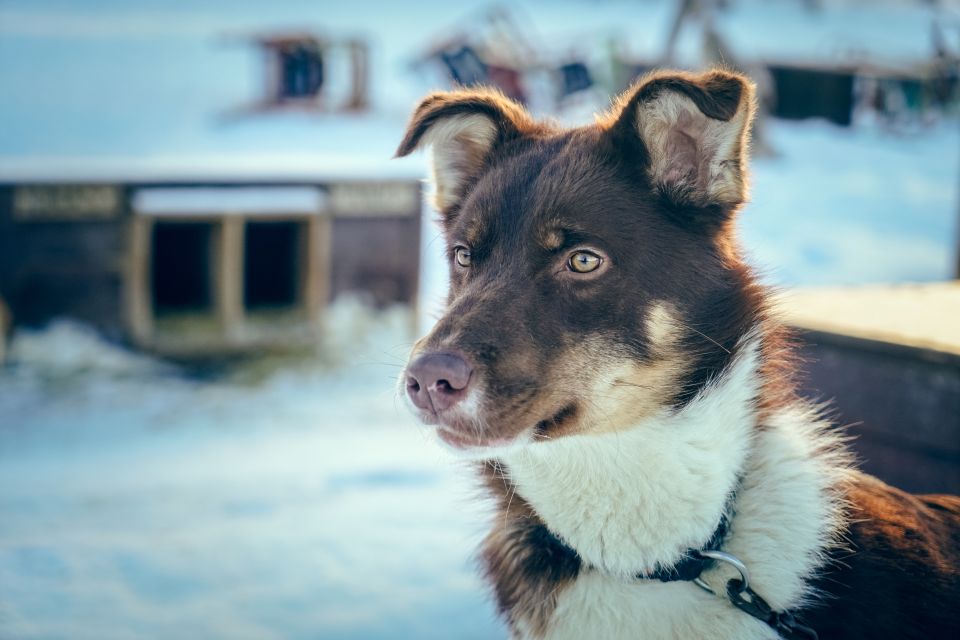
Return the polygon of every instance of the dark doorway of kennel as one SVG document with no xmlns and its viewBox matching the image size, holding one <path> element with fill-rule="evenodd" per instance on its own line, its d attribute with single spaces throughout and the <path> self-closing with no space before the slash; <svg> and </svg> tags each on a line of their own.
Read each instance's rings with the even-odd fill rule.
<svg viewBox="0 0 960 640">
<path fill-rule="evenodd" d="M 213 234 L 213 224 L 206 222 L 192 222 L 158 221 L 153 227 L 150 254 L 151 291 L 154 309 L 156 315 L 169 315 L 181 312 L 208 312 L 213 304 L 211 292 L 212 284 L 211 259 Z"/>
<path fill-rule="evenodd" d="M 321 309 L 328 296 L 330 223 L 321 192 L 312 187 L 254 187 L 166 188 L 142 188 L 134 198 L 125 286 L 128 334 L 138 346 L 180 358 L 309 343 L 316 337 Z"/>
<path fill-rule="evenodd" d="M 303 278 L 300 267 L 302 263 L 301 250 L 306 225 L 295 221 L 247 221 L 245 230 L 243 279 L 244 293 L 244 307 L 248 310 L 292 308 L 298 305 Z"/>
</svg>

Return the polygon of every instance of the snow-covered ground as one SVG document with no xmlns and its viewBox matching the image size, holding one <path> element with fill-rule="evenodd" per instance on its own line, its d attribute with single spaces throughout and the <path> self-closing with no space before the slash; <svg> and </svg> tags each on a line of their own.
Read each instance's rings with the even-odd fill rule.
<svg viewBox="0 0 960 640">
<path fill-rule="evenodd" d="M 51 638 L 105 640 L 115 638 L 487 638 L 503 636 L 470 560 L 485 523 L 485 510 L 471 496 L 470 474 L 449 460 L 394 398 L 393 383 L 413 336 L 409 314 L 399 310 L 375 317 L 348 303 L 335 309 L 332 335 L 321 359 L 251 364 L 215 381 L 190 380 L 160 363 L 110 347 L 79 326 L 61 322 L 37 334 L 21 333 L 14 344 L 15 365 L 0 374 L 0 639 Z"/>
<path fill-rule="evenodd" d="M 64 321 L 14 339 L 12 364 L 0 368 L 0 639 L 149 638 L 503 638 L 470 557 L 486 525 L 486 508 L 475 499 L 470 471 L 450 459 L 410 417 L 394 394 L 395 378 L 417 333 L 408 311 L 372 315 L 347 302 L 335 307 L 326 342 L 317 357 L 256 361 L 216 378 L 193 377 L 160 362 L 107 345 L 85 328 Z M 81 170 L 149 163 L 153 171 L 260 171 L 423 172 L 420 156 L 397 169 L 388 161 L 411 106 L 423 90 L 406 66 L 431 36 L 444 34 L 487 3 L 482 0 L 413 3 L 225 2 L 10 0 L 0 3 L 0 85 L 18 87 L 0 98 L 0 177 L 28 176 L 70 159 Z M 753 198 L 740 217 L 744 245 L 772 282 L 790 285 L 943 279 L 951 275 L 957 232 L 960 126 L 951 119 L 911 133 L 892 134 L 872 125 L 843 130 L 823 122 L 768 122 L 766 137 L 777 154 L 754 160 Z M 223 37 L 231 32 L 316 25 L 337 32 L 359 32 L 372 37 L 376 112 L 370 119 L 285 115 L 256 120 L 219 118 L 259 90 L 258 61 L 251 49 Z M 839 55 L 840 42 L 855 49 L 873 46 L 899 58 L 924 55 L 918 34 L 926 35 L 928 16 L 888 2 L 872 13 L 853 2 L 840 2 L 818 23 L 798 3 L 738 3 L 728 26 L 760 54 L 809 43 L 826 56 Z M 520 12 L 535 22 L 541 42 L 595 44 L 612 32 L 636 34 L 630 45 L 636 54 L 656 51 L 670 12 L 666 2 L 520 2 Z M 422 331 L 440 307 L 446 280 L 435 228 L 424 229 Z"/>
<path fill-rule="evenodd" d="M 767 135 L 778 156 L 755 158 L 752 164 L 752 198 L 741 214 L 740 227 L 744 245 L 770 282 L 787 285 L 827 285 L 940 280 L 954 277 L 960 230 L 960 124 L 955 120 L 912 134 L 896 134 L 868 126 L 844 130 L 824 122 L 768 121 Z"/>
</svg>

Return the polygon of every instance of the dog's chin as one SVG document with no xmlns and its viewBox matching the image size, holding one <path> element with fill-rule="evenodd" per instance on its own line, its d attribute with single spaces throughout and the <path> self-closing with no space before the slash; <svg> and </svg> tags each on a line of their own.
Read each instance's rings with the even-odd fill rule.
<svg viewBox="0 0 960 640">
<path fill-rule="evenodd" d="M 524 438 L 522 432 L 507 436 L 493 436 L 485 431 L 482 422 L 458 407 L 446 411 L 434 412 L 417 408 L 408 401 L 408 407 L 422 424 L 433 427 L 438 440 L 446 449 L 468 457 L 484 457 L 484 452 L 511 446 Z"/>
<path fill-rule="evenodd" d="M 425 425 L 432 427 L 438 441 L 446 449 L 462 457 L 478 459 L 494 457 L 497 451 L 522 444 L 530 440 L 533 428 L 525 429 L 509 435 L 493 435 L 485 430 L 481 422 L 472 417 L 468 417 L 457 411 L 435 413 L 418 410 L 413 411 L 419 421 Z"/>
<path fill-rule="evenodd" d="M 525 430 L 513 436 L 507 437 L 486 437 L 475 432 L 465 432 L 461 430 L 439 425 L 435 430 L 436 437 L 441 446 L 456 457 L 467 460 L 482 461 L 497 458 L 506 451 L 514 448 L 523 446 L 531 441 L 530 430 Z"/>
<path fill-rule="evenodd" d="M 436 433 L 440 441 L 449 447 L 459 451 L 470 451 L 484 449 L 493 449 L 511 446 L 521 439 L 522 434 L 506 437 L 488 437 L 465 425 L 450 426 L 441 423 L 437 426 Z"/>
<path fill-rule="evenodd" d="M 551 428 L 564 427 L 576 420 L 576 405 L 569 405 L 554 413 L 550 418 L 542 420 L 513 434 L 493 436 L 485 433 L 483 429 L 473 421 L 459 416 L 448 418 L 444 416 L 431 416 L 438 440 L 448 449 L 463 457 L 474 459 L 485 459 L 494 458 L 505 451 L 537 442 L 552 439 L 544 432 Z M 516 422 L 524 423 L 519 417 Z"/>
<path fill-rule="evenodd" d="M 492 435 L 483 425 L 483 420 L 477 420 L 475 416 L 466 414 L 461 408 L 438 412 L 426 411 L 415 407 L 410 403 L 409 407 L 420 422 L 425 425 L 432 426 L 438 441 L 444 448 L 462 457 L 473 459 L 490 459 L 505 451 L 550 438 L 545 431 L 562 423 L 573 422 L 576 418 L 576 405 L 569 405 L 551 414 L 552 417 L 538 421 L 527 416 L 517 416 L 512 420 L 499 415 L 495 420 L 499 423 L 531 425 L 513 433 Z"/>
</svg>

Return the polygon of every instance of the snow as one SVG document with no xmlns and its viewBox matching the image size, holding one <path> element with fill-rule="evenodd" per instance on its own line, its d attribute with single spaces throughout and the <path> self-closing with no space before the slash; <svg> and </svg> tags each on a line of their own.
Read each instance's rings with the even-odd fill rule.
<svg viewBox="0 0 960 640">
<path fill-rule="evenodd" d="M 18 161 L 28 161 L 41 178 L 62 170 L 75 175 L 90 160 L 129 167 L 133 175 L 156 166 L 156 157 L 197 167 L 195 156 L 269 170 L 270 162 L 257 160 L 263 155 L 298 157 L 301 173 L 312 164 L 333 169 L 342 159 L 363 176 L 380 169 L 393 154 L 398 135 L 416 99 L 436 85 L 437 78 L 412 73 L 410 66 L 432 43 L 479 24 L 489 9 L 489 1 L 393 3 L 374 0 L 334 3 L 299 0 L 265 3 L 248 0 L 204 0 L 195 2 L 92 0 L 81 3 L 58 0 L 7 0 L 0 4 L 0 84 L 6 88 L 0 107 L 5 134 L 0 138 L 0 177 L 23 177 Z M 830 2 L 820 14 L 804 10 L 802 2 L 739 1 L 716 24 L 742 59 L 783 58 L 833 62 L 865 58 L 906 64 L 924 60 L 932 53 L 931 24 L 938 16 L 948 25 L 959 16 L 957 2 L 942 3 L 942 9 L 892 2 Z M 371 114 L 249 113 L 249 107 L 262 94 L 263 61 L 247 36 L 285 28 L 344 37 L 358 34 L 371 42 Z M 603 2 L 527 0 L 509 4 L 525 40 L 559 59 L 576 52 L 594 59 L 612 46 L 647 60 L 660 56 L 674 9 L 668 0 L 607 0 Z M 678 50 L 683 59 L 695 63 L 702 49 L 696 28 L 683 31 Z"/>
<path fill-rule="evenodd" d="M 737 54 L 742 57 L 754 57 L 773 62 L 794 62 L 836 64 L 868 61 L 874 65 L 901 68 L 927 60 L 933 53 L 931 34 L 934 21 L 938 18 L 957 19 L 957 3 L 944 3 L 940 12 L 934 7 L 911 2 L 872 2 L 840 1 L 824 2 L 823 12 L 808 10 L 803 1 L 745 2 L 734 2 L 731 11 L 721 15 L 717 25 L 727 40 L 736 46 Z"/>
<path fill-rule="evenodd" d="M 263 358 L 221 372 L 187 371 L 104 342 L 91 329 L 63 320 L 38 331 L 17 331 L 9 365 L 0 369 L 0 638 L 504 638 L 471 558 L 489 517 L 467 469 L 452 460 L 407 413 L 393 389 L 410 345 L 442 310 L 446 277 L 438 229 L 424 224 L 420 316 L 399 309 L 376 315 L 347 300 L 336 304 L 323 345 L 299 358 Z M 407 66 L 432 38 L 457 30 L 480 14 L 485 1 L 413 3 L 229 2 L 10 0 L 0 3 L 0 85 L 16 88 L 0 97 L 0 180 L 297 180 L 417 178 L 425 174 L 425 156 L 390 161 L 412 104 L 431 86 Z M 844 130 L 824 122 L 766 122 L 765 137 L 776 154 L 753 160 L 752 200 L 738 219 L 744 246 L 770 282 L 784 285 L 927 281 L 949 278 L 956 254 L 960 130 L 954 118 L 907 132 L 866 123 Z M 283 114 L 252 117 L 234 112 L 259 92 L 259 60 L 239 35 L 290 26 L 371 37 L 375 111 L 370 116 Z M 745 2 L 720 24 L 754 55 L 843 56 L 861 51 L 900 63 L 925 55 L 931 12 L 894 3 L 838 3 L 816 21 L 796 3 Z M 531 38 L 555 52 L 597 50 L 609 35 L 626 34 L 631 53 L 658 52 L 672 8 L 665 2 L 527 0 L 515 6 Z"/>
<path fill-rule="evenodd" d="M 470 560 L 485 521 L 485 508 L 471 498 L 470 473 L 450 462 L 394 398 L 393 381 L 412 338 L 409 312 L 395 310 L 377 317 L 348 302 L 334 309 L 334 330 L 322 357 L 276 363 L 254 362 L 224 378 L 195 379 L 141 356 L 98 342 L 86 329 L 62 321 L 39 333 L 20 332 L 13 346 L 14 364 L 0 374 L 0 638 L 23 638 L 491 638 L 503 635 Z"/>
<path fill-rule="evenodd" d="M 197 182 L 238 183 L 255 181 L 304 182 L 338 182 L 356 180 L 403 180 L 418 179 L 424 175 L 425 167 L 421 157 L 391 159 L 385 146 L 382 157 L 372 158 L 369 151 L 360 152 L 300 153 L 267 152 L 255 154 L 160 154 L 153 156 L 33 156 L 8 158 L 0 157 L 0 181 L 42 183 L 87 182 Z M 398 121 L 387 133 L 392 141 L 402 132 Z"/>
<path fill-rule="evenodd" d="M 770 282 L 786 285 L 860 284 L 874 282 L 932 281 L 953 278 L 959 234 L 958 223 L 960 171 L 960 127 L 953 120 L 916 134 L 898 134 L 871 127 L 841 129 L 822 121 L 795 123 L 768 121 L 767 133 L 777 157 L 756 157 L 752 164 L 752 198 L 739 219 L 744 246 Z"/>
<path fill-rule="evenodd" d="M 234 187 L 230 188 L 140 188 L 133 196 L 132 209 L 140 214 L 194 214 L 198 212 L 228 212 L 232 214 L 248 214 L 283 215 L 293 213 L 318 213 L 326 209 L 326 194 L 313 187 Z"/>
</svg>

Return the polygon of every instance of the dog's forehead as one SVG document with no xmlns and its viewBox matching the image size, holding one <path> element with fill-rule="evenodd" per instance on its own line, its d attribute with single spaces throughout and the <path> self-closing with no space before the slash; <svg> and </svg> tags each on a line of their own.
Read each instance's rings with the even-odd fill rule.
<svg viewBox="0 0 960 640">
<path fill-rule="evenodd" d="M 618 197 L 623 185 L 617 180 L 616 171 L 599 153 L 595 139 L 576 130 L 523 147 L 514 153 L 495 159 L 472 193 L 455 224 L 458 236 L 475 246 L 507 239 L 533 241 L 549 250 L 560 248 L 566 231 L 580 231 L 601 233 L 610 222 L 604 212 L 609 209 L 610 201 Z"/>
</svg>

